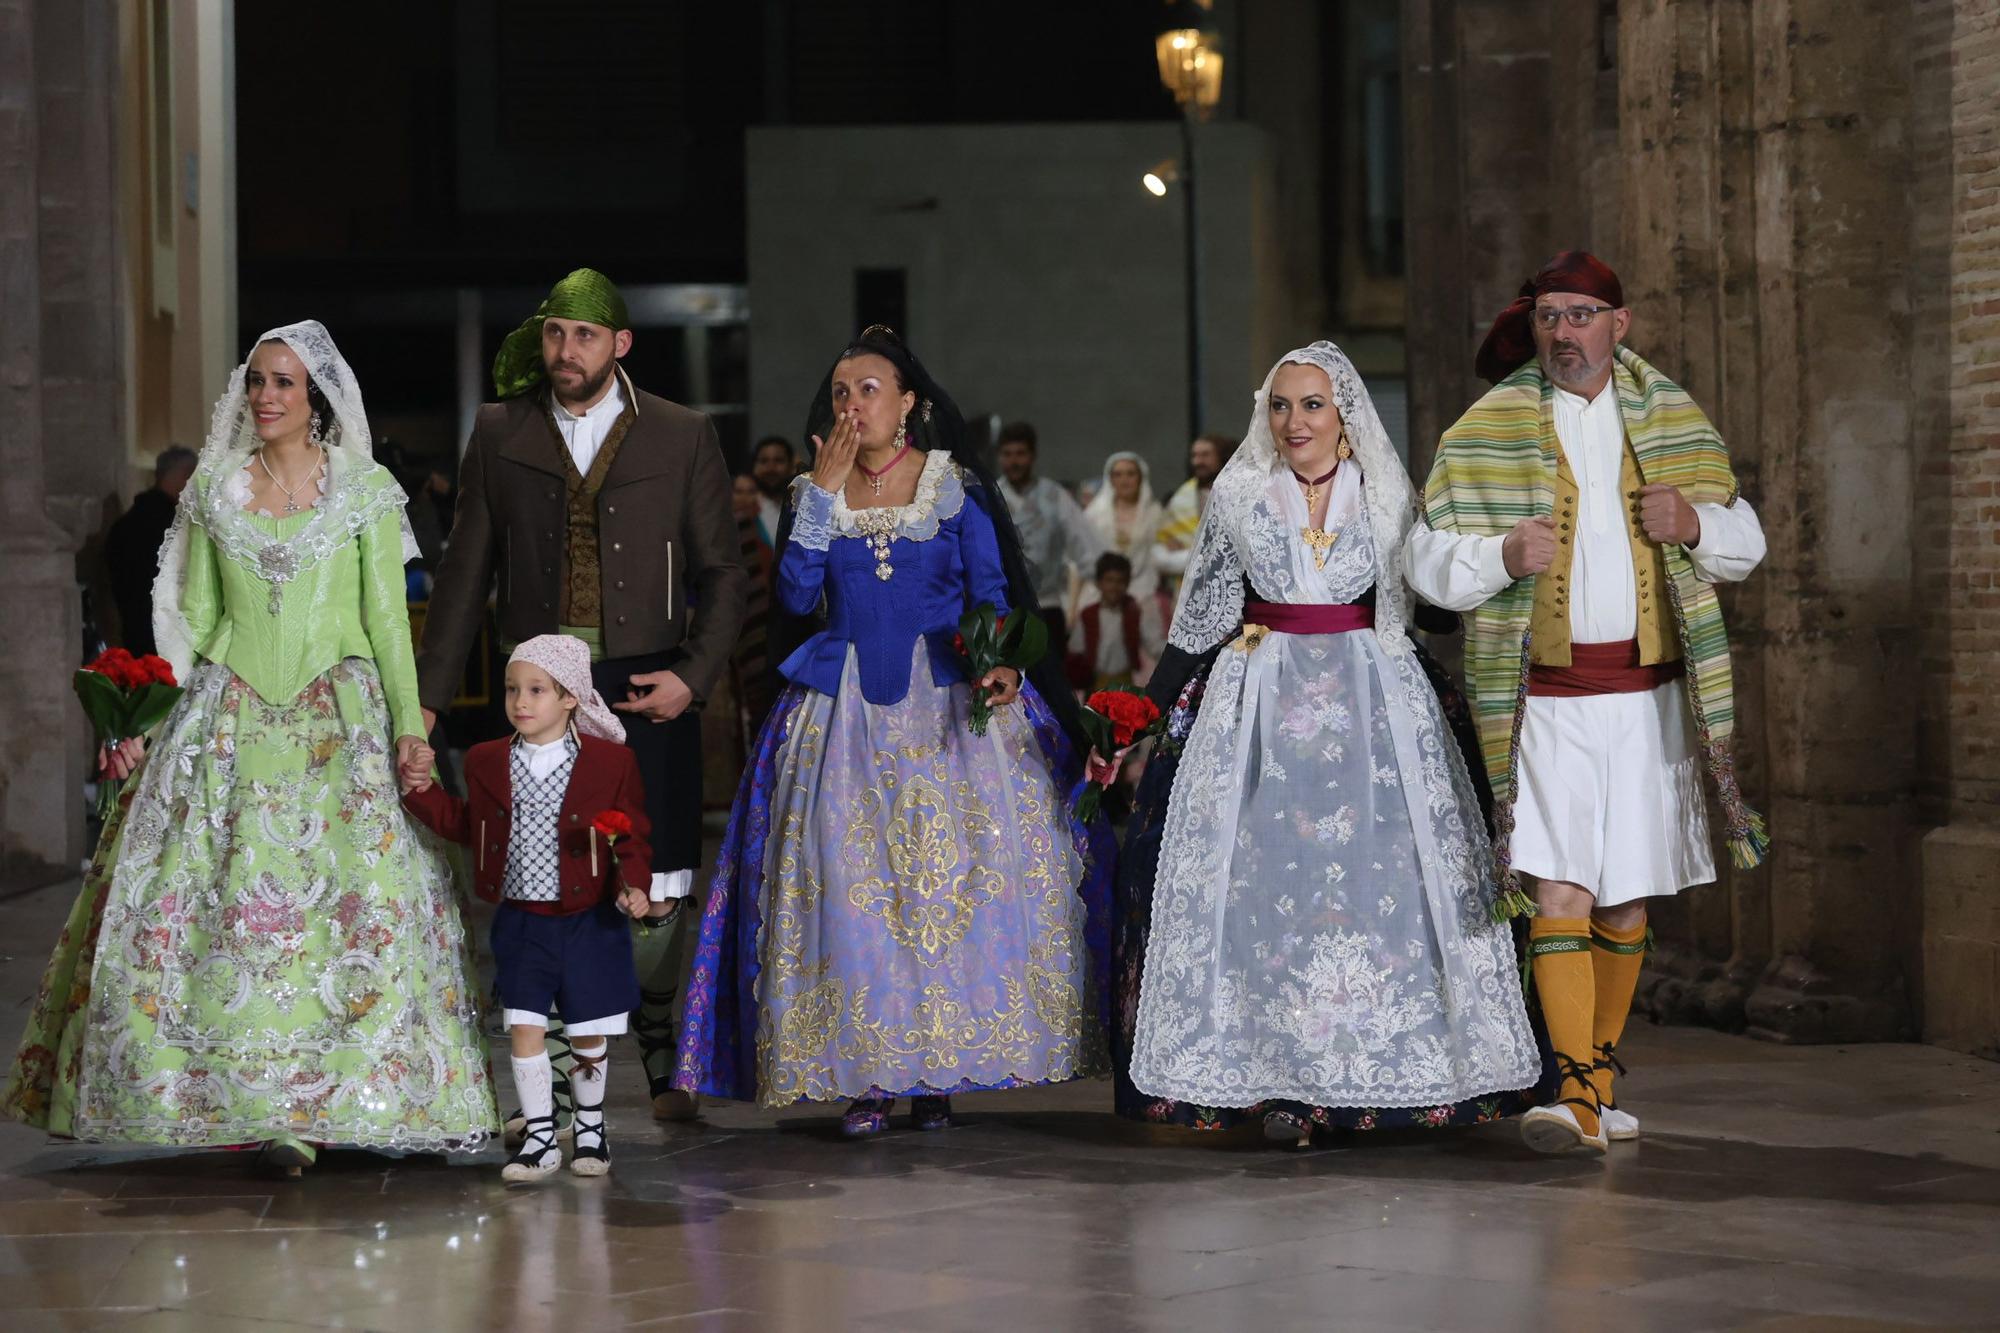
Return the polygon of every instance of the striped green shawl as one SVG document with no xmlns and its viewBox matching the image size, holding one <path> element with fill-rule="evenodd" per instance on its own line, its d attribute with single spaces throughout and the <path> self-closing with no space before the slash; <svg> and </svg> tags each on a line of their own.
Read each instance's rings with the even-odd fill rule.
<svg viewBox="0 0 2000 1333">
<path fill-rule="evenodd" d="M 1425 489 L 1426 520 L 1436 530 L 1483 536 L 1505 535 L 1522 518 L 1551 515 L 1558 455 L 1551 413 L 1553 389 L 1537 362 L 1531 361 L 1488 391 L 1442 438 Z M 1698 578 L 1685 549 L 1672 544 L 1663 548 L 1670 594 L 1687 665 L 1688 694 L 1707 768 L 1723 808 L 1730 856 L 1740 868 L 1759 864 L 1768 846 L 1762 819 L 1742 800 L 1731 756 L 1734 707 L 1729 644 L 1715 588 Z M 1496 798 L 1496 849 L 1508 890 L 1519 889 L 1508 859 L 1520 724 L 1525 708 L 1535 578 L 1518 579 L 1469 615 L 1465 670 L 1484 757 Z M 1620 347 L 1614 374 L 1625 426 L 1644 482 L 1676 484 L 1690 502 L 1733 504 L 1738 491 L 1726 449 L 1707 417 L 1685 392 L 1630 350 Z"/>
</svg>

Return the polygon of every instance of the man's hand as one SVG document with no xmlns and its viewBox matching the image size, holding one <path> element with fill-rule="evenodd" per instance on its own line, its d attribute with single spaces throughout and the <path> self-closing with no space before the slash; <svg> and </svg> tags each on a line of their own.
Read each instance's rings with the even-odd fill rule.
<svg viewBox="0 0 2000 1333">
<path fill-rule="evenodd" d="M 1663 544 L 1678 544 L 1688 548 L 1697 545 L 1701 537 L 1700 516 L 1676 487 L 1668 484 L 1651 484 L 1641 488 L 1638 501 L 1640 526 L 1650 540 Z"/>
<path fill-rule="evenodd" d="M 1553 518 L 1535 517 L 1519 521 L 1503 540 L 1502 557 L 1509 578 L 1516 579 L 1546 571 L 1553 563 L 1557 545 L 1556 530 Z"/>
<path fill-rule="evenodd" d="M 650 903 L 648 891 L 642 887 L 627 885 L 621 888 L 616 901 L 619 910 L 634 920 L 645 917 Z"/>
<path fill-rule="evenodd" d="M 685 897 L 673 897 L 660 902 L 649 902 L 646 921 L 655 926 L 674 919 L 692 899 Z"/>
<path fill-rule="evenodd" d="M 678 717 L 694 701 L 691 689 L 671 669 L 631 675 L 627 700 L 611 705 L 618 711 L 638 714 L 658 724 Z"/>
</svg>

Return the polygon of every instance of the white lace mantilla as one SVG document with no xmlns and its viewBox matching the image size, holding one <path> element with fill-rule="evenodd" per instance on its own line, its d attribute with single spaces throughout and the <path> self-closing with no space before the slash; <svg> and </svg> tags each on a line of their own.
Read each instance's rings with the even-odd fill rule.
<svg viewBox="0 0 2000 1333">
<path fill-rule="evenodd" d="M 153 593 L 155 638 L 160 652 L 184 681 L 192 670 L 195 648 L 182 606 L 191 522 L 200 524 L 227 557 L 256 571 L 272 585 L 274 602 L 284 585 L 367 526 L 390 504 L 403 505 L 407 501 L 395 479 L 373 465 L 372 436 L 357 380 L 326 329 L 317 321 L 309 320 L 266 331 L 251 347 L 278 341 L 292 350 L 328 403 L 334 420 L 322 423 L 327 476 L 313 519 L 282 541 L 256 527 L 242 509 L 248 497 L 239 490 L 241 471 L 259 444 L 245 391 L 250 358 L 236 368 L 214 408 L 209 433 L 161 549 Z M 406 514 L 401 520 L 404 561 L 418 558 L 419 551 Z"/>
<path fill-rule="evenodd" d="M 1260 597 L 1274 602 L 1310 602 L 1294 591 L 1289 549 L 1296 544 L 1296 524 L 1280 516 L 1268 498 L 1274 479 L 1288 478 L 1269 427 L 1267 405 L 1277 369 L 1286 364 L 1314 365 L 1326 372 L 1362 478 L 1362 499 L 1374 543 L 1375 635 L 1389 650 L 1407 652 L 1413 599 L 1401 573 L 1401 550 L 1415 517 L 1414 491 L 1357 371 L 1337 346 L 1321 341 L 1288 354 L 1275 365 L 1255 397 L 1245 440 L 1216 479 L 1187 568 L 1169 636 L 1173 645 L 1198 654 L 1235 635 L 1241 623 L 1242 576 L 1248 573 Z"/>
<path fill-rule="evenodd" d="M 959 514 L 966 499 L 962 469 L 949 454 L 941 450 L 927 453 L 911 500 L 903 505 L 853 509 L 842 493 L 828 492 L 813 484 L 808 475 L 794 480 L 792 495 L 795 514 L 790 539 L 808 549 L 826 551 L 835 536 L 922 542 L 936 536 L 943 522 Z"/>
</svg>

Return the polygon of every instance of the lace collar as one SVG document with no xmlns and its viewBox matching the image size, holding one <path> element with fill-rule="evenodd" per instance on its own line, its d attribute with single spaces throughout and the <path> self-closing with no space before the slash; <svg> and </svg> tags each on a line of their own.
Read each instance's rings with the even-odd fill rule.
<svg viewBox="0 0 2000 1333">
<path fill-rule="evenodd" d="M 836 535 L 857 537 L 876 532 L 889 532 L 898 538 L 916 541 L 927 540 L 938 532 L 941 523 L 961 512 L 965 498 L 962 470 L 948 452 L 937 450 L 927 453 L 911 500 L 903 505 L 853 509 L 847 502 L 843 491 L 833 495 L 832 526 Z"/>
<path fill-rule="evenodd" d="M 365 457 L 349 456 L 337 447 L 329 451 L 321 497 L 292 532 L 272 531 L 259 525 L 242 506 L 246 498 L 241 465 L 233 466 L 201 495 L 196 517 L 225 558 L 248 569 L 271 585 L 274 614 L 284 585 L 336 551 L 371 525 L 386 508 L 403 504 L 403 493 L 388 472 Z"/>
</svg>

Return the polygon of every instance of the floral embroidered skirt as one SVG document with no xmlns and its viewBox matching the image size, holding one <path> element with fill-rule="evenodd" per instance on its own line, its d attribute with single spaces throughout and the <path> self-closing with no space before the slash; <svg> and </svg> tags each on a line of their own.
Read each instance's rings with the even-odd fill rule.
<svg viewBox="0 0 2000 1333">
<path fill-rule="evenodd" d="M 1476 1123 L 1517 1114 L 1548 1099 L 1553 1065 L 1538 1012 L 1529 1011 L 1543 1066 L 1539 1086 L 1423 1105 L 1310 1105 L 1298 1100 L 1273 1099 L 1246 1106 L 1205 1105 L 1142 1093 L 1130 1080 L 1130 1066 L 1148 949 L 1153 927 L 1154 891 L 1169 801 L 1186 743 L 1202 704 L 1209 674 L 1205 667 L 1184 687 L 1144 772 L 1127 829 L 1116 881 L 1112 1042 L 1115 1106 L 1118 1114 L 1130 1119 L 1200 1129 L 1227 1129 L 1256 1121 L 1271 1111 L 1286 1111 L 1321 1127 L 1354 1130 L 1440 1127 Z M 1491 804 L 1468 706 L 1445 670 L 1418 647 L 1417 661 L 1435 694 L 1452 739 L 1465 760 L 1482 812 L 1490 818 Z"/>
<path fill-rule="evenodd" d="M 200 662 L 103 837 L 52 959 L 0 1105 L 0 1111 L 52 1132 L 89 1140 L 221 1147 L 288 1136 L 317 1143 L 404 1149 L 473 1147 L 499 1127 L 468 967 L 467 937 L 444 846 L 403 813 L 394 772 L 387 701 L 372 663 L 349 657 L 284 704 L 267 703 L 222 665 Z"/>
<path fill-rule="evenodd" d="M 969 732 L 969 687 L 936 685 L 920 645 L 907 696 L 888 707 L 865 702 L 851 654 L 837 697 L 788 687 L 768 718 L 742 782 L 718 860 L 690 982 L 675 1086 L 774 1106 L 843 1100 L 876 1091 L 897 1095 L 1003 1088 L 1061 1081 L 1098 1072 L 1103 1066 L 1108 899 L 1116 847 L 1103 820 L 1086 829 L 1070 812 L 1077 759 L 1043 701 L 1028 687 L 1017 706 L 998 709 L 985 738 Z"/>
</svg>

